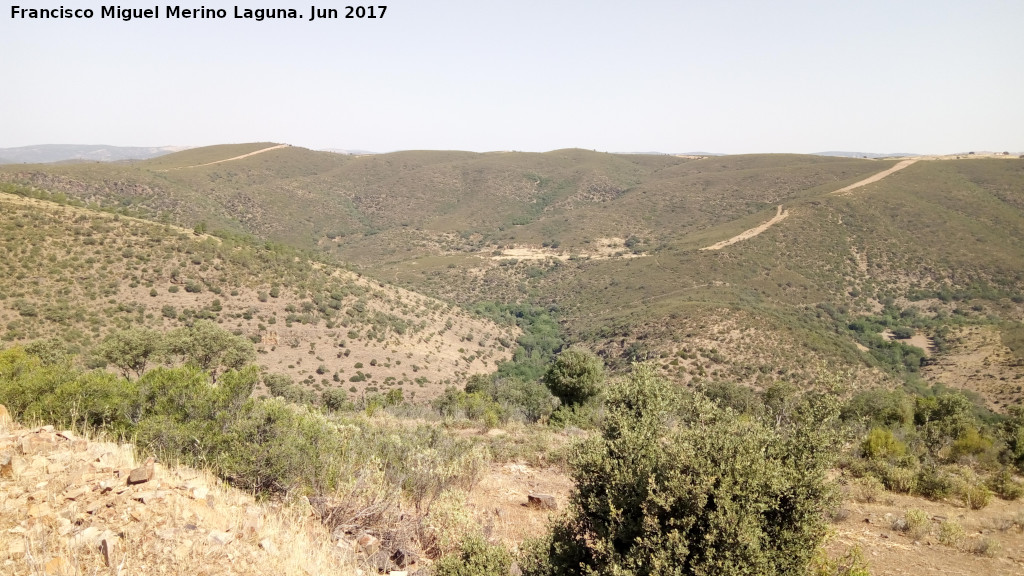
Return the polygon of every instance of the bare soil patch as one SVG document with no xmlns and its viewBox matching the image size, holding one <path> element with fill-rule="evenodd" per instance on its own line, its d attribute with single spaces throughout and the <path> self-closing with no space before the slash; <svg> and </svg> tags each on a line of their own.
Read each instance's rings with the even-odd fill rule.
<svg viewBox="0 0 1024 576">
<path fill-rule="evenodd" d="M 903 160 L 892 167 L 855 183 L 835 191 L 831 194 L 838 195 L 845 195 L 855 189 L 878 181 L 917 162 L 917 158 Z"/>
<path fill-rule="evenodd" d="M 784 219 L 789 215 L 789 211 L 784 211 L 782 205 L 779 205 L 775 216 L 766 222 L 758 226 L 745 231 L 731 238 L 701 249 L 702 250 L 719 250 L 738 242 L 752 238 L 762 233 L 766 230 Z"/>
<path fill-rule="evenodd" d="M 160 172 L 165 172 L 184 169 L 201 167 L 219 164 L 238 160 L 242 159 L 266 152 L 278 149 L 290 147 L 288 144 L 282 144 L 273 146 L 230 158 L 202 164 L 185 166 L 161 170 L 157 170 Z"/>
</svg>

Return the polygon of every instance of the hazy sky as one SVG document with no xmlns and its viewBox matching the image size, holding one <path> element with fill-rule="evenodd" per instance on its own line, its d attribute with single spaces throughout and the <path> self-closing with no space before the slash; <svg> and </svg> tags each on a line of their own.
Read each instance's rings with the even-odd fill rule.
<svg viewBox="0 0 1024 576">
<path fill-rule="evenodd" d="M 11 5 L 58 7 L 61 2 L 5 2 L 0 20 L 0 147 L 61 143 L 143 146 L 273 141 L 308 147 L 388 151 L 404 149 L 537 150 L 577 147 L 607 151 L 817 152 L 829 150 L 942 153 L 976 150 L 1024 152 L 1024 0 L 876 0 L 558 1 L 378 0 L 388 6 L 383 19 L 256 21 L 233 18 L 233 9 L 274 7 L 262 0 L 186 5 L 227 8 L 227 19 L 167 20 L 162 2 L 160 20 L 121 21 L 100 18 L 101 2 L 63 1 L 63 6 L 93 8 L 93 19 L 43 20 L 11 19 Z M 276 6 L 294 7 L 308 19 L 311 5 L 280 2 Z"/>
</svg>

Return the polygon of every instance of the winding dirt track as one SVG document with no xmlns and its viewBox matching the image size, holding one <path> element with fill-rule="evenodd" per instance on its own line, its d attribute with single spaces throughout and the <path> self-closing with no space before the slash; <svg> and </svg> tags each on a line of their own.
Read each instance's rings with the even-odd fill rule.
<svg viewBox="0 0 1024 576">
<path fill-rule="evenodd" d="M 777 214 L 772 218 L 766 222 L 756 227 L 747 230 L 736 236 L 701 249 L 702 250 L 718 250 L 733 244 L 756 236 L 763 232 L 770 227 L 784 219 L 789 215 L 789 211 L 784 211 L 782 205 L 777 206 Z"/>
<path fill-rule="evenodd" d="M 776 216 L 764 223 L 756 227 L 745 231 L 734 237 L 700 249 L 704 251 L 711 250 L 718 250 L 738 242 L 757 236 L 773 225 L 779 222 L 788 216 L 788 211 L 784 211 L 782 205 L 778 205 Z M 878 181 L 917 162 L 916 158 L 901 161 L 892 167 L 862 180 L 830 193 L 832 195 L 848 195 L 852 190 Z"/>
<path fill-rule="evenodd" d="M 278 149 L 290 147 L 290 144 L 281 144 L 254 151 L 249 153 L 234 157 L 207 163 L 202 164 L 178 167 L 159 171 L 166 172 L 176 170 L 214 165 L 246 158 L 255 155 Z"/>
</svg>

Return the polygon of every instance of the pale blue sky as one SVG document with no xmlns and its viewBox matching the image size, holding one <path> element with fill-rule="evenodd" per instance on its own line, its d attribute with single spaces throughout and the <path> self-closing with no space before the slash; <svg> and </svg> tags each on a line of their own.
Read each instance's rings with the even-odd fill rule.
<svg viewBox="0 0 1024 576">
<path fill-rule="evenodd" d="M 0 147 L 61 143 L 145 146 L 274 141 L 309 147 L 388 151 L 406 149 L 519 150 L 542 151 L 572 146 L 607 151 L 815 152 L 829 150 L 948 153 L 972 150 L 1024 152 L 1024 4 L 1021 0 L 779 1 L 490 2 L 454 0 L 378 1 L 389 6 L 382 20 L 250 21 L 232 19 L 232 4 L 206 0 L 206 7 L 227 7 L 227 20 L 116 21 L 99 19 L 100 2 L 63 1 L 65 7 L 93 7 L 93 20 L 12 20 L 11 4 L 59 7 L 60 3 L 6 2 L 0 15 Z M 239 0 L 239 8 L 271 7 L 274 3 Z M 278 3 L 308 17 L 311 5 Z"/>
</svg>

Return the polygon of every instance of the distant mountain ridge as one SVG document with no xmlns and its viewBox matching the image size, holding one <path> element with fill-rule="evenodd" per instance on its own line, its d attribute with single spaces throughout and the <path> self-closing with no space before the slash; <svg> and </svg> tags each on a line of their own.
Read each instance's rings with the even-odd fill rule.
<svg viewBox="0 0 1024 576">
<path fill-rule="evenodd" d="M 848 158 L 867 158 L 871 159 L 905 157 L 919 156 L 921 154 L 911 153 L 880 153 L 860 152 L 838 151 L 827 151 L 814 153 L 812 155 L 823 156 L 841 157 Z"/>
<path fill-rule="evenodd" d="M 111 162 L 129 160 L 144 160 L 187 149 L 186 146 L 141 147 L 128 147 L 104 145 L 46 144 L 42 145 L 6 148 L 0 148 L 0 164 L 34 163 L 48 163 L 79 160 L 86 161 Z"/>
</svg>

